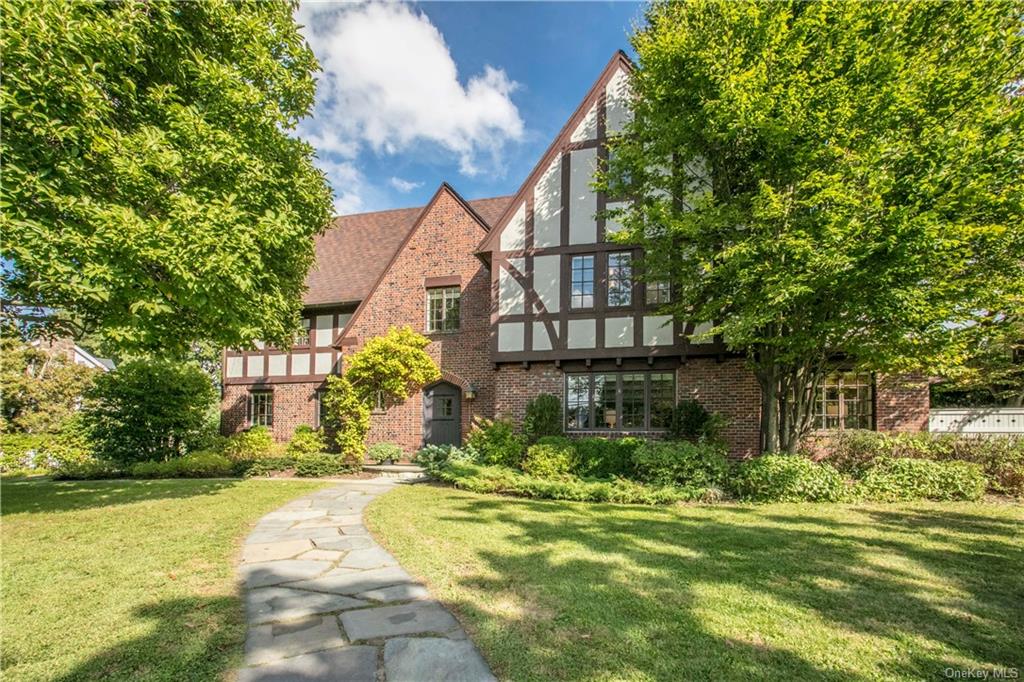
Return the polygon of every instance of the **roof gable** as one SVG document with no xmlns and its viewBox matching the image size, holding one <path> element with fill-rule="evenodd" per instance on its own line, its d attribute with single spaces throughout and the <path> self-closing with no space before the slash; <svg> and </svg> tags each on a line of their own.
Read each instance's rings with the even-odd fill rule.
<svg viewBox="0 0 1024 682">
<path fill-rule="evenodd" d="M 623 51 L 619 50 L 610 59 L 580 104 L 561 129 L 543 155 L 517 191 L 512 197 L 503 213 L 492 224 L 492 228 L 477 247 L 477 253 L 493 251 L 497 248 L 501 233 L 525 204 L 528 194 L 555 160 L 571 146 L 579 141 L 581 131 L 587 131 L 592 125 L 596 131 L 597 121 L 596 107 L 612 79 L 623 69 L 627 74 L 635 68 L 633 63 Z M 587 135 L 583 133 L 582 138 L 586 139 Z"/>
</svg>

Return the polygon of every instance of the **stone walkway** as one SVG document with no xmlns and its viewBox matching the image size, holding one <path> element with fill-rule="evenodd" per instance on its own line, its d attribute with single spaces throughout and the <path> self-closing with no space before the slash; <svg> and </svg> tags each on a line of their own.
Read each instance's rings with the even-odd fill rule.
<svg viewBox="0 0 1024 682">
<path fill-rule="evenodd" d="M 373 498 L 397 485 L 393 478 L 346 481 L 294 501 L 261 519 L 245 542 L 240 572 L 244 584 L 248 629 L 244 668 L 238 673 L 239 682 L 296 680 L 311 681 L 379 682 L 488 681 L 496 679 L 455 618 L 400 567 L 395 559 L 372 539 L 362 521 L 362 511 Z"/>
</svg>

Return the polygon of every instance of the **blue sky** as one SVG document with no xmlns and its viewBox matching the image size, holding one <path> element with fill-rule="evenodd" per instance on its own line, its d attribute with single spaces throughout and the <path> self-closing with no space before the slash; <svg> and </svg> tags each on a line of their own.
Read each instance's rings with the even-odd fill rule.
<svg viewBox="0 0 1024 682">
<path fill-rule="evenodd" d="M 322 65 L 315 114 L 300 125 L 299 134 L 312 143 L 334 189 L 336 212 L 352 213 L 425 204 L 441 182 L 446 180 L 469 199 L 514 193 L 617 48 L 631 53 L 627 38 L 632 24 L 640 19 L 642 5 L 633 2 L 515 3 L 454 2 L 357 5 L 303 2 L 296 16 Z"/>
</svg>

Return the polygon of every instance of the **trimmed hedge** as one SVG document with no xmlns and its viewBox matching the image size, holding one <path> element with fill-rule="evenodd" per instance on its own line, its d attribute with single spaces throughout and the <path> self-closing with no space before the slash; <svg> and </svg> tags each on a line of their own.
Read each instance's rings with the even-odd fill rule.
<svg viewBox="0 0 1024 682">
<path fill-rule="evenodd" d="M 841 474 L 829 464 L 817 464 L 803 457 L 788 455 L 765 455 L 742 462 L 734 469 L 731 484 L 736 495 L 745 501 L 766 502 L 836 502 L 849 498 L 849 491 Z"/>
<path fill-rule="evenodd" d="M 286 449 L 286 455 L 294 457 L 298 457 L 323 453 L 327 448 L 326 442 L 322 431 L 311 427 L 307 425 L 299 425 L 295 429 Z M 273 447 L 271 442 L 271 446 L 266 448 L 267 452 Z"/>
<path fill-rule="evenodd" d="M 484 419 L 477 427 L 472 430 L 467 439 L 468 444 L 479 454 L 479 461 L 484 464 L 514 467 L 519 466 L 526 452 L 526 442 L 523 437 L 515 432 L 515 428 L 511 420 L 505 419 L 488 420 Z"/>
<path fill-rule="evenodd" d="M 233 461 L 267 457 L 271 455 L 275 445 L 270 430 L 264 426 L 254 426 L 247 430 L 232 435 L 224 446 L 223 454 Z"/>
<path fill-rule="evenodd" d="M 558 479 L 543 479 L 530 476 L 510 468 L 497 466 L 483 466 L 461 462 L 450 462 L 437 470 L 435 476 L 459 488 L 479 493 L 498 493 L 540 499 L 656 505 L 701 499 L 705 493 L 705 489 L 695 488 L 649 486 L 624 479 L 616 479 L 609 481 L 587 481 L 569 476 Z"/>
<path fill-rule="evenodd" d="M 626 477 L 633 475 L 633 452 L 646 442 L 642 438 L 628 437 L 612 439 L 601 437 L 587 437 L 573 440 L 577 455 L 579 475 L 586 477 L 603 478 Z"/>
<path fill-rule="evenodd" d="M 233 463 L 223 455 L 212 452 L 195 452 L 184 456 L 164 461 L 152 462 L 140 462 L 133 465 L 128 469 L 128 474 L 134 478 L 193 478 L 226 477 L 231 476 L 233 472 Z"/>
<path fill-rule="evenodd" d="M 556 436 L 549 436 L 540 439 L 537 443 L 529 447 L 520 468 L 527 474 L 542 478 L 557 478 L 567 476 L 577 470 L 577 453 L 569 439 Z"/>
</svg>

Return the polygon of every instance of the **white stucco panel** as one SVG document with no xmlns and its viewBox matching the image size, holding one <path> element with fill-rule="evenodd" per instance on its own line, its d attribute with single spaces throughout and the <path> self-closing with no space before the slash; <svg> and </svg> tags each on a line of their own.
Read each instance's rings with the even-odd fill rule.
<svg viewBox="0 0 1024 682">
<path fill-rule="evenodd" d="M 293 354 L 291 362 L 291 374 L 294 376 L 310 375 L 310 357 L 308 353 L 302 353 L 300 354 Z"/>
<path fill-rule="evenodd" d="M 525 310 L 525 291 L 512 274 L 503 267 L 499 266 L 498 281 L 498 312 L 503 315 L 516 314 L 523 314 Z M 509 259 L 509 265 L 521 273 L 525 273 L 525 259 L 521 258 Z"/>
<path fill-rule="evenodd" d="M 524 348 L 524 323 L 500 323 L 498 326 L 498 352 L 511 352 L 522 351 Z"/>
<path fill-rule="evenodd" d="M 631 92 L 628 75 L 622 69 L 618 69 L 613 75 L 606 86 L 606 132 L 610 134 L 621 132 L 632 117 L 630 104 Z"/>
<path fill-rule="evenodd" d="M 701 344 L 712 343 L 714 340 L 713 336 L 701 337 L 709 332 L 713 328 L 713 324 L 710 322 L 705 322 L 694 325 L 693 333 L 691 334 L 690 341 L 695 344 Z"/>
<path fill-rule="evenodd" d="M 608 217 L 605 223 L 605 234 L 608 235 L 614 234 L 621 231 L 624 226 L 616 219 Z M 606 210 L 610 211 L 627 208 L 628 202 L 606 202 Z"/>
<path fill-rule="evenodd" d="M 673 345 L 673 330 L 672 317 L 667 315 L 662 315 L 658 316 L 645 316 L 643 319 L 643 345 L 648 346 L 669 345 Z"/>
<path fill-rule="evenodd" d="M 283 376 L 287 374 L 287 355 L 283 354 L 276 355 L 270 355 L 268 358 L 268 376 Z"/>
<path fill-rule="evenodd" d="M 320 353 L 316 353 L 315 360 L 315 374 L 328 374 L 331 372 L 333 361 L 333 353 L 329 352 L 322 352 Z"/>
<path fill-rule="evenodd" d="M 568 321 L 567 336 L 567 347 L 573 349 L 596 348 L 596 319 L 578 319 Z"/>
<path fill-rule="evenodd" d="M 547 327 L 544 322 L 538 321 L 532 321 L 532 351 L 547 351 L 552 349 L 553 345 Z"/>
<path fill-rule="evenodd" d="M 572 133 L 570 139 L 571 142 L 583 142 L 597 138 L 597 121 L 598 115 L 597 106 L 596 102 L 588 111 Z"/>
<path fill-rule="evenodd" d="M 229 378 L 237 378 L 243 376 L 243 358 L 240 356 L 233 356 L 231 357 L 227 357 L 226 362 L 226 376 Z"/>
<path fill-rule="evenodd" d="M 500 249 L 503 251 L 514 251 L 526 249 L 525 238 L 525 203 L 521 203 L 518 207 L 508 223 L 503 230 L 500 237 Z"/>
<path fill-rule="evenodd" d="M 540 301 L 544 306 L 547 312 L 552 313 L 558 312 L 560 308 L 560 262 L 561 256 L 557 255 L 534 256 L 534 263 L 533 286 Z"/>
<path fill-rule="evenodd" d="M 261 355 L 251 355 L 246 357 L 246 375 L 249 377 L 259 377 L 264 376 L 264 357 Z"/>
<path fill-rule="evenodd" d="M 596 242 L 596 226 L 597 196 L 590 185 L 596 170 L 597 156 L 596 148 L 571 151 L 570 161 L 569 244 L 590 244 Z"/>
<path fill-rule="evenodd" d="M 634 322 L 632 317 L 615 317 L 605 319 L 605 336 L 604 343 L 606 348 L 626 347 L 630 347 L 634 346 Z"/>
<path fill-rule="evenodd" d="M 562 159 L 559 155 L 541 176 L 533 188 L 534 204 L 534 247 L 548 247 L 559 246 L 561 241 L 561 199 Z"/>
</svg>

